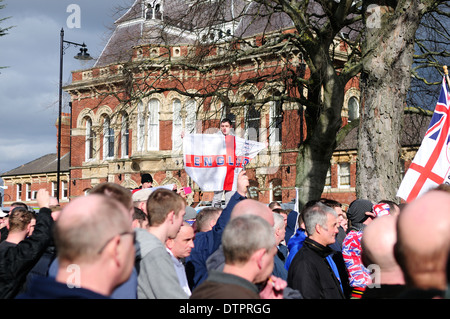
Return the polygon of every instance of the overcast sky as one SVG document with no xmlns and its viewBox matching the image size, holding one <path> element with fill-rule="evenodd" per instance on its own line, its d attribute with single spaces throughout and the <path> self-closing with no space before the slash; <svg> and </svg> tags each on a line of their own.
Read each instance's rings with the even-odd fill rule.
<svg viewBox="0 0 450 319">
<path fill-rule="evenodd" d="M 59 52 L 61 27 L 65 30 L 64 40 L 79 43 L 85 42 L 91 55 L 95 58 L 99 56 L 112 31 L 114 21 L 119 18 L 116 8 L 127 6 L 135 1 L 129 0 L 4 0 L 5 8 L 0 11 L 0 18 L 12 17 L 0 24 L 2 28 L 13 26 L 6 36 L 0 37 L 0 65 L 9 67 L 0 71 L 0 174 L 25 164 L 44 155 L 57 152 L 56 123 L 58 116 Z M 64 85 L 71 82 L 71 71 L 90 67 L 93 63 L 85 64 L 73 58 L 79 51 L 79 47 L 71 46 L 65 50 L 63 79 Z M 78 5 L 80 16 L 76 15 L 78 11 L 74 11 L 70 5 Z M 73 24 L 79 21 L 79 28 Z M 64 107 L 63 111 L 70 111 Z"/>
</svg>

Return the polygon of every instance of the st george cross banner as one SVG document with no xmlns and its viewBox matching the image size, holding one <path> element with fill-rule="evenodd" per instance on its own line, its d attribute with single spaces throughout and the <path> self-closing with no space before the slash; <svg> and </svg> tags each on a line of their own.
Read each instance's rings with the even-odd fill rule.
<svg viewBox="0 0 450 319">
<path fill-rule="evenodd" d="M 406 202 L 410 202 L 431 188 L 443 183 L 450 184 L 450 147 L 449 143 L 450 139 L 449 131 L 450 127 L 450 98 L 444 77 L 439 98 L 429 126 L 421 145 L 404 177 L 397 193 L 398 197 L 403 198 Z"/>
<path fill-rule="evenodd" d="M 243 139 L 232 135 L 214 134 L 190 134 L 183 137 L 184 167 L 187 174 L 198 184 L 202 191 L 236 190 L 238 174 L 258 153 L 266 147 L 264 143 Z"/>
</svg>

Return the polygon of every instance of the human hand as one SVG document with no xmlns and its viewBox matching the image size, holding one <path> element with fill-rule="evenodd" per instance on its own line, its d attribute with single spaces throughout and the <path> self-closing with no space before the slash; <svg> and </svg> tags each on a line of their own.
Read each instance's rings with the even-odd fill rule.
<svg viewBox="0 0 450 319">
<path fill-rule="evenodd" d="M 51 201 L 51 197 L 49 193 L 46 189 L 39 189 L 36 196 L 37 203 L 40 208 L 44 207 L 49 208 L 50 206 Z"/>
<path fill-rule="evenodd" d="M 284 280 L 280 278 L 276 277 L 272 275 L 268 279 L 265 284 L 264 288 L 262 289 L 260 293 L 260 297 L 263 299 L 283 299 L 283 292 L 284 290 L 287 286 L 287 282 Z"/>
<path fill-rule="evenodd" d="M 249 180 L 245 170 L 243 170 L 239 173 L 237 183 L 237 191 L 240 195 L 245 197 L 247 193 L 247 188 L 249 185 Z"/>
</svg>

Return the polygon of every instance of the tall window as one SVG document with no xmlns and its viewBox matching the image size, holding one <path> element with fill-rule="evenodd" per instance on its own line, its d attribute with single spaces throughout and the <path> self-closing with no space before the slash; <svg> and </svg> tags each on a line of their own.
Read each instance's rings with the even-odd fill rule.
<svg viewBox="0 0 450 319">
<path fill-rule="evenodd" d="M 338 187 L 341 188 L 350 188 L 350 163 L 339 163 L 338 168 Z"/>
<path fill-rule="evenodd" d="M 104 159 L 109 159 L 114 157 L 114 130 L 111 126 L 110 118 L 105 116 L 103 126 L 103 136 L 104 134 L 103 143 L 103 155 Z"/>
<path fill-rule="evenodd" d="M 121 134 L 121 157 L 124 158 L 128 158 L 129 154 L 129 137 L 128 116 L 125 114 L 122 115 Z"/>
<path fill-rule="evenodd" d="M 327 172 L 324 188 L 327 189 L 331 188 L 331 168 L 329 168 Z"/>
<path fill-rule="evenodd" d="M 67 199 L 68 197 L 68 182 L 66 181 L 61 181 L 61 190 L 62 194 L 61 194 L 62 199 Z"/>
<path fill-rule="evenodd" d="M 283 118 L 282 109 L 282 105 L 281 101 L 272 101 L 270 105 L 270 120 L 269 139 L 270 145 L 273 146 L 281 143 L 282 133 L 282 126 Z"/>
<path fill-rule="evenodd" d="M 357 98 L 356 97 L 352 97 L 349 99 L 348 106 L 348 120 L 350 121 L 355 120 L 359 118 L 359 103 Z"/>
<path fill-rule="evenodd" d="M 16 201 L 21 201 L 22 193 L 22 184 L 17 184 L 16 193 Z"/>
<path fill-rule="evenodd" d="M 26 200 L 29 201 L 33 199 L 32 196 L 31 184 L 29 183 L 27 183 L 25 184 L 26 188 Z"/>
<path fill-rule="evenodd" d="M 160 108 L 159 100 L 155 99 L 151 99 L 149 103 L 148 118 L 148 149 L 151 150 L 158 150 L 159 148 L 159 106 Z"/>
<path fill-rule="evenodd" d="M 143 103 L 141 101 L 138 106 L 137 127 L 137 149 L 138 151 L 142 151 L 146 148 L 144 147 L 145 139 L 145 116 Z"/>
<path fill-rule="evenodd" d="M 57 182 L 52 182 L 52 196 L 58 198 L 57 189 Z"/>
<path fill-rule="evenodd" d="M 248 106 L 247 110 L 246 129 L 246 135 L 245 133 L 246 138 L 251 139 L 249 140 L 259 141 L 260 121 L 261 123 L 260 115 L 260 111 L 256 109 L 255 105 L 253 103 Z"/>
<path fill-rule="evenodd" d="M 186 114 L 185 129 L 186 133 L 190 134 L 195 133 L 196 129 L 196 122 L 197 104 L 195 100 L 193 99 L 188 99 L 185 106 L 186 108 Z"/>
<path fill-rule="evenodd" d="M 88 160 L 93 159 L 94 155 L 94 132 L 92 126 L 92 122 L 90 118 L 86 119 L 86 132 L 85 151 L 85 159 Z"/>
<path fill-rule="evenodd" d="M 173 151 L 177 151 L 181 150 L 182 146 L 182 141 L 181 136 L 183 128 L 182 127 L 181 106 L 181 101 L 178 99 L 174 99 L 173 102 L 173 119 L 172 140 L 172 149 Z"/>
</svg>

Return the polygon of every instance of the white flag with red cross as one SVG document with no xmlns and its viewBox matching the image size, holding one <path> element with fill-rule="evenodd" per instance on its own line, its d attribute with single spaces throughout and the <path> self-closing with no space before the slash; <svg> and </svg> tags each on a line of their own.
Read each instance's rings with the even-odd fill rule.
<svg viewBox="0 0 450 319">
<path fill-rule="evenodd" d="M 259 152 L 266 148 L 266 144 L 255 141 L 243 139 L 232 135 L 214 134 L 189 134 L 183 137 L 184 168 L 187 174 L 198 184 L 202 191 L 236 190 L 238 174 Z"/>
<path fill-rule="evenodd" d="M 398 190 L 397 196 L 409 202 L 421 195 L 428 190 L 442 183 L 450 184 L 450 126 L 450 96 L 446 85 L 446 81 L 444 77 L 439 98 L 429 126 L 421 145 L 406 173 Z"/>
</svg>

